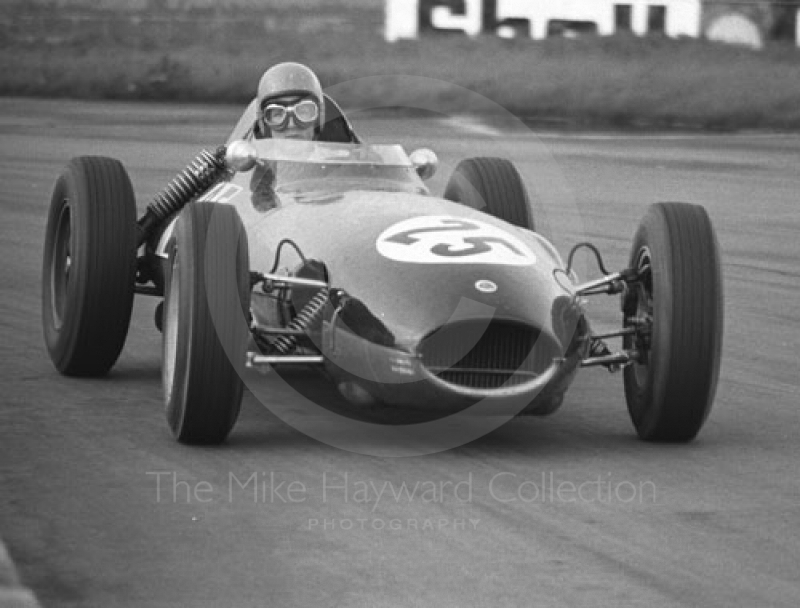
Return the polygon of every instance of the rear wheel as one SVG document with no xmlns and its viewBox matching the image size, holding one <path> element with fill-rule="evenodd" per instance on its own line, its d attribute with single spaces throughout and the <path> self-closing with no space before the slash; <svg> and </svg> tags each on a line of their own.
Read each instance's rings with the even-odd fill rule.
<svg viewBox="0 0 800 608">
<path fill-rule="evenodd" d="M 535 231 L 534 221 L 525 184 L 513 163 L 505 159 L 489 157 L 477 157 L 463 160 L 458 164 L 445 189 L 444 198 L 476 209 L 520 227 Z"/>
<path fill-rule="evenodd" d="M 680 203 L 658 203 L 649 209 L 636 232 L 631 250 L 630 265 L 638 269 L 640 280 L 632 286 L 623 303 L 626 326 L 636 326 L 643 330 L 634 336 L 626 336 L 623 347 L 641 352 L 641 361 L 624 368 L 624 382 L 627 404 L 632 421 L 640 438 L 653 441 L 687 442 L 696 436 L 707 418 L 715 395 L 720 362 L 723 322 L 722 285 L 718 244 L 710 219 L 702 206 Z"/>
<path fill-rule="evenodd" d="M 188 444 L 218 444 L 225 440 L 238 418 L 243 391 L 242 374 L 249 334 L 247 321 L 250 299 L 249 263 L 246 233 L 236 210 L 232 206 L 207 203 L 194 203 L 185 207 L 177 221 L 174 246 L 171 251 L 163 319 L 163 380 L 167 421 L 176 439 Z"/>
<path fill-rule="evenodd" d="M 98 376 L 106 374 L 116 361 L 124 345 L 128 330 L 133 302 L 136 266 L 136 206 L 131 182 L 122 164 L 114 159 L 99 157 L 79 157 L 72 160 L 56 182 L 51 201 L 46 230 L 42 279 L 42 318 L 45 343 L 53 364 L 63 375 Z"/>
</svg>

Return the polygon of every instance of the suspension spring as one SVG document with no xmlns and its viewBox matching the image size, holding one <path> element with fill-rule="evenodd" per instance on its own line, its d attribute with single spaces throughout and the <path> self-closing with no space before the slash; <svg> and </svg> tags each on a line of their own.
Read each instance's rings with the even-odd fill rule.
<svg viewBox="0 0 800 608">
<path fill-rule="evenodd" d="M 225 160 L 225 147 L 222 146 L 212 153 L 205 149 L 159 193 L 154 198 L 148 206 L 145 215 L 138 221 L 139 231 L 139 244 L 145 241 L 152 229 L 165 219 L 179 210 L 195 197 L 204 192 L 219 179 L 226 169 Z"/>
<path fill-rule="evenodd" d="M 321 316 L 325 306 L 328 302 L 329 292 L 328 288 L 323 288 L 307 303 L 296 317 L 289 323 L 288 328 L 293 330 L 304 331 L 313 325 Z M 296 345 L 297 341 L 297 336 L 281 336 L 273 342 L 273 347 L 282 354 L 289 354 Z"/>
<path fill-rule="evenodd" d="M 162 192 L 158 193 L 148 207 L 158 219 L 162 220 L 181 209 L 191 199 L 204 191 L 215 182 L 225 169 L 224 156 L 215 155 L 204 149 L 192 162 L 169 183 Z"/>
</svg>

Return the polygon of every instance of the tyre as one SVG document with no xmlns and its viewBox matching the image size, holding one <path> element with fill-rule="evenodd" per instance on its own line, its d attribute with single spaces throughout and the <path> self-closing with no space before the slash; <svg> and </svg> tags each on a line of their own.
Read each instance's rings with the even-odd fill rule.
<svg viewBox="0 0 800 608">
<path fill-rule="evenodd" d="M 177 221 L 166 286 L 163 319 L 163 365 L 162 370 L 167 422 L 177 441 L 189 444 L 218 444 L 225 440 L 238 418 L 243 392 L 243 382 L 240 375 L 244 367 L 249 330 L 246 322 L 250 303 L 249 262 L 246 233 L 236 210 L 232 206 L 210 203 L 193 203 L 185 207 Z"/>
<path fill-rule="evenodd" d="M 445 189 L 444 198 L 484 212 L 519 227 L 535 230 L 534 220 L 525 184 L 515 166 L 510 161 L 500 158 L 481 157 L 462 160 L 454 171 Z"/>
<path fill-rule="evenodd" d="M 630 265 L 639 269 L 641 279 L 633 285 L 623 300 L 625 326 L 642 326 L 645 331 L 624 338 L 624 348 L 638 350 L 642 355 L 640 362 L 627 366 L 624 371 L 624 387 L 630 417 L 640 438 L 648 441 L 687 442 L 697 435 L 709 414 L 715 394 L 720 362 L 723 324 L 722 286 L 719 248 L 712 224 L 703 206 L 680 203 L 660 203 L 650 207 L 636 232 L 631 250 Z"/>
<path fill-rule="evenodd" d="M 131 182 L 122 164 L 114 159 L 99 157 L 79 157 L 71 160 L 56 182 L 52 196 L 46 229 L 42 278 L 42 317 L 44 338 L 49 355 L 56 369 L 63 374 L 77 376 L 100 376 L 106 374 L 116 362 L 124 345 L 129 326 L 133 302 L 136 270 L 136 206 Z"/>
</svg>

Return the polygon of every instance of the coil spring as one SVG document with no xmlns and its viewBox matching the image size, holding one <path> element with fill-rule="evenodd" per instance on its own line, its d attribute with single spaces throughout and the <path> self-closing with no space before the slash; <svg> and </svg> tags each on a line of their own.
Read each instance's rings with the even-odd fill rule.
<svg viewBox="0 0 800 608">
<path fill-rule="evenodd" d="M 296 317 L 289 323 L 288 328 L 294 330 L 303 331 L 307 329 L 320 317 L 325 306 L 328 301 L 329 291 L 327 288 L 323 288 L 307 303 Z M 281 336 L 273 342 L 273 347 L 282 354 L 289 354 L 297 343 L 297 336 Z"/>
<path fill-rule="evenodd" d="M 608 355 L 612 354 L 606 343 L 599 339 L 596 339 L 591 342 L 589 350 L 589 357 L 599 357 Z"/>
<path fill-rule="evenodd" d="M 170 215 L 178 211 L 194 197 L 203 192 L 217 180 L 226 168 L 224 160 L 225 148 L 221 147 L 214 153 L 204 150 L 160 192 L 148 206 L 148 210 L 159 220 L 164 220 Z"/>
</svg>

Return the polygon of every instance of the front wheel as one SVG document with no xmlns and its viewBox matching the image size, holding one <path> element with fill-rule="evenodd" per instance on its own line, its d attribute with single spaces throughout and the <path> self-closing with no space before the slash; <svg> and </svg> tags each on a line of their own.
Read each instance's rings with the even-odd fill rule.
<svg viewBox="0 0 800 608">
<path fill-rule="evenodd" d="M 79 157 L 72 160 L 57 180 L 52 196 L 46 230 L 42 274 L 42 317 L 44 338 L 49 355 L 56 369 L 64 375 L 97 376 L 106 374 L 117 360 L 126 340 L 133 305 L 136 265 L 136 205 L 130 179 L 122 164 L 117 160 L 101 157 Z"/>
<path fill-rule="evenodd" d="M 659 203 L 650 207 L 636 232 L 631 250 L 630 267 L 637 269 L 639 277 L 623 300 L 625 326 L 639 328 L 637 334 L 625 337 L 624 348 L 638 351 L 640 360 L 624 369 L 624 388 L 630 417 L 640 438 L 651 441 L 684 442 L 693 440 L 708 417 L 715 394 L 720 364 L 723 322 L 722 285 L 719 248 L 713 227 L 704 207 L 682 203 Z"/>
<path fill-rule="evenodd" d="M 225 440 L 238 418 L 243 392 L 242 378 L 249 332 L 247 321 L 250 303 L 249 262 L 246 233 L 236 210 L 232 206 L 210 203 L 194 203 L 185 207 L 177 221 L 166 286 L 163 326 L 163 364 L 162 373 L 167 421 L 177 441 L 189 444 L 218 444 Z"/>
<path fill-rule="evenodd" d="M 519 227 L 534 231 L 535 227 L 527 190 L 519 172 L 511 161 L 502 158 L 484 157 L 464 159 L 456 167 L 445 189 L 444 198 L 484 212 Z"/>
</svg>

